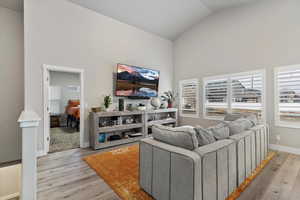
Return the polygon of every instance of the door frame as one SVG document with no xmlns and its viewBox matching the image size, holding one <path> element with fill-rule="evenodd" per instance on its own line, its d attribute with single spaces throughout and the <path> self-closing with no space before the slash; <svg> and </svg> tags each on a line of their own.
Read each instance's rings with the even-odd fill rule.
<svg viewBox="0 0 300 200">
<path fill-rule="evenodd" d="M 50 71 L 63 72 L 75 73 L 80 75 L 80 148 L 82 148 L 86 147 L 84 140 L 84 118 L 85 114 L 84 89 L 84 69 L 67 67 L 61 66 L 57 66 L 44 64 L 43 67 L 43 110 L 44 114 L 43 118 L 44 126 L 43 136 L 44 141 L 43 154 L 47 155 L 49 151 L 50 133 L 50 117 L 48 111 L 50 85 L 49 84 L 49 73 Z"/>
</svg>

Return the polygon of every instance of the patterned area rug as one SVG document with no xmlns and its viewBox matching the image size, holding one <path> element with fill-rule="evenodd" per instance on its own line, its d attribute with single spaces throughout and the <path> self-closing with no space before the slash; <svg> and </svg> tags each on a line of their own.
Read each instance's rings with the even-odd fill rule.
<svg viewBox="0 0 300 200">
<path fill-rule="evenodd" d="M 69 128 L 62 127 L 58 128 L 51 128 L 50 131 L 50 142 L 49 151 L 50 153 L 72 149 L 79 148 L 80 146 L 80 132 L 77 132 L 76 129 L 72 128 Z"/>
<path fill-rule="evenodd" d="M 139 175 L 139 145 L 134 145 L 129 147 L 125 147 L 111 151 L 98 154 L 91 155 L 84 158 L 84 159 L 92 169 L 94 169 L 99 176 L 104 179 L 105 182 L 124 200 L 152 200 L 153 198 L 146 193 L 139 187 L 139 183 L 138 179 Z M 277 153 L 271 152 L 268 156 L 249 178 L 226 199 L 229 200 L 233 200 L 237 199 L 240 195 L 246 188 L 255 178 L 276 154 Z"/>
<path fill-rule="evenodd" d="M 84 160 L 88 163 L 91 168 L 95 170 L 100 177 L 104 179 L 104 180 L 122 199 L 127 200 L 151 200 L 152 198 L 140 188 L 138 183 L 139 163 L 139 145 L 135 145 L 126 147 L 107 152 L 106 152 L 85 157 Z"/>
</svg>

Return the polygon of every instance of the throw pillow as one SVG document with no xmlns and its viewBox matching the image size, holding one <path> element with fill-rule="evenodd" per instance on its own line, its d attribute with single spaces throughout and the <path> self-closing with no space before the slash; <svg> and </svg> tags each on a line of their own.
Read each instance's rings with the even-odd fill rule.
<svg viewBox="0 0 300 200">
<path fill-rule="evenodd" d="M 247 119 L 251 121 L 254 127 L 255 126 L 258 124 L 258 120 L 257 115 L 253 114 L 249 114 L 249 115 L 245 117 Z"/>
<path fill-rule="evenodd" d="M 198 140 L 199 146 L 201 146 L 209 144 L 215 142 L 216 140 L 213 135 L 212 131 L 201 127 L 202 126 L 197 126 L 195 129 L 196 135 Z"/>
<path fill-rule="evenodd" d="M 183 126 L 174 128 L 166 126 L 158 125 L 154 125 L 152 128 L 152 134 L 154 139 L 165 143 L 183 148 L 191 150 L 193 150 L 198 147 L 198 142 L 194 128 L 191 126 Z"/>
<path fill-rule="evenodd" d="M 229 137 L 229 128 L 226 124 L 222 123 L 218 124 L 218 125 L 208 128 L 213 134 L 216 140 L 220 140 L 225 139 Z"/>
</svg>

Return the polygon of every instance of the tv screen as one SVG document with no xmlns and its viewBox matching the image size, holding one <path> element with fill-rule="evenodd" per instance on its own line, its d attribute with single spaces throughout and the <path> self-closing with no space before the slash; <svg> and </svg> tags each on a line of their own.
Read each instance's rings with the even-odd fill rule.
<svg viewBox="0 0 300 200">
<path fill-rule="evenodd" d="M 159 77 L 159 71 L 140 67 L 123 64 L 118 64 L 117 69 L 116 94 L 116 96 L 137 97 L 157 97 L 158 95 Z"/>
</svg>

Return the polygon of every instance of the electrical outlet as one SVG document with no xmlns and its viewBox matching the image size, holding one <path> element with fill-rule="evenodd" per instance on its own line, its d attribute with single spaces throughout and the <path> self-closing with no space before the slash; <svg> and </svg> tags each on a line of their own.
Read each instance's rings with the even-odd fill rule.
<svg viewBox="0 0 300 200">
<path fill-rule="evenodd" d="M 280 135 L 276 135 L 276 139 L 278 143 L 280 140 L 281 140 Z"/>
</svg>

